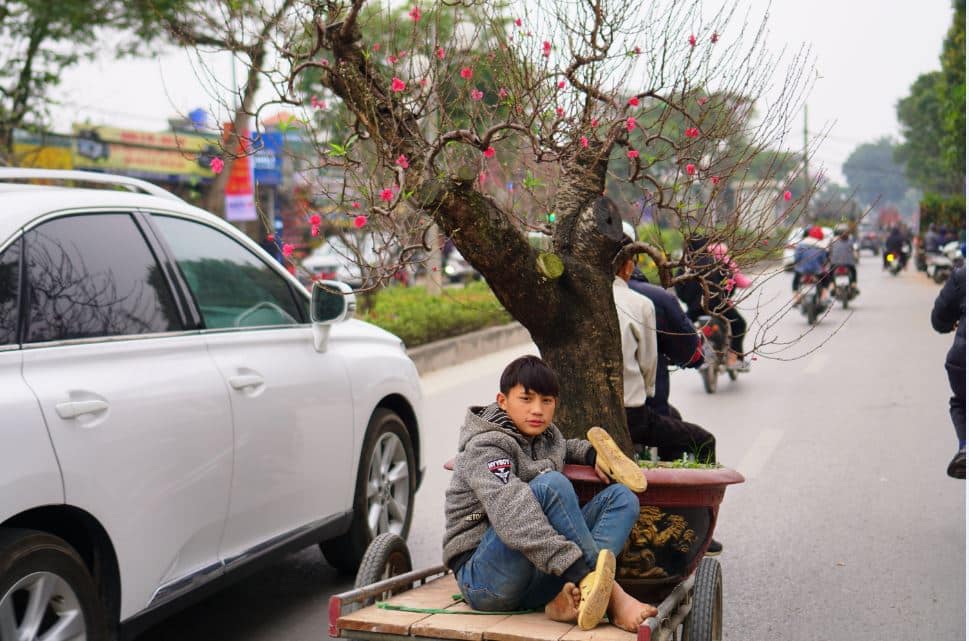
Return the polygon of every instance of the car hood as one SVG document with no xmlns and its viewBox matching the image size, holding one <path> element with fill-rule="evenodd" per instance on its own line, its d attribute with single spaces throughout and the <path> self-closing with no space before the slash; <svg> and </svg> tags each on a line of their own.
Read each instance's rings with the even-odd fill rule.
<svg viewBox="0 0 969 641">
<path fill-rule="evenodd" d="M 359 341 L 396 346 L 403 351 L 403 343 L 397 336 L 381 328 L 361 320 L 353 319 L 331 326 L 330 340 L 345 341 Z"/>
</svg>

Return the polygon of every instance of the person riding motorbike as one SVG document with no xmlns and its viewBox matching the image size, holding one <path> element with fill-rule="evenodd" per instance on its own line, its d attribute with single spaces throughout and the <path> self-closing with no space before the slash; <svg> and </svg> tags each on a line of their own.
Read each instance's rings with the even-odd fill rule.
<svg viewBox="0 0 969 641">
<path fill-rule="evenodd" d="M 901 262 L 904 269 L 907 258 L 903 250 L 905 243 L 905 237 L 902 231 L 898 226 L 893 226 L 885 241 L 885 247 L 883 257 L 883 269 L 888 269 L 888 254 L 895 254 Z"/>
<path fill-rule="evenodd" d="M 688 240 L 685 245 L 689 270 L 700 275 L 699 279 L 693 279 L 679 283 L 675 286 L 677 295 L 687 306 L 687 316 L 695 323 L 701 315 L 710 314 L 723 317 L 730 326 L 731 338 L 725 366 L 743 371 L 749 370 L 749 364 L 744 358 L 744 337 L 747 326 L 746 321 L 730 299 L 735 287 L 748 287 L 750 282 L 739 270 L 726 253 L 726 247 L 719 243 L 711 244 L 706 236 L 697 236 Z"/>
<path fill-rule="evenodd" d="M 817 279 L 816 285 L 819 295 L 819 299 L 822 304 L 826 303 L 828 276 L 826 268 L 828 257 L 828 252 L 821 244 L 824 236 L 821 227 L 813 226 L 806 230 L 802 240 L 795 249 L 794 277 L 792 283 L 795 305 L 799 305 L 801 300 L 800 283 L 804 275 L 813 274 Z"/>
<path fill-rule="evenodd" d="M 830 257 L 830 262 L 833 269 L 842 266 L 846 267 L 848 271 L 850 283 L 856 296 L 860 291 L 857 286 L 857 259 L 854 250 L 853 244 L 850 237 L 850 232 L 847 226 L 840 226 L 835 230 L 839 235 L 832 243 L 829 249 Z"/>
<path fill-rule="evenodd" d="M 965 267 L 960 267 L 951 273 L 946 283 L 935 300 L 931 316 L 932 327 L 938 332 L 947 333 L 955 330 L 954 341 L 946 357 L 945 366 L 948 376 L 952 393 L 950 400 L 950 416 L 958 438 L 958 451 L 949 464 L 947 470 L 948 475 L 957 478 L 964 479 L 966 463 L 965 448 L 966 443 L 965 422 L 965 410 L 966 406 L 965 391 L 966 378 L 965 369 L 966 344 L 965 339 L 966 272 Z"/>
</svg>

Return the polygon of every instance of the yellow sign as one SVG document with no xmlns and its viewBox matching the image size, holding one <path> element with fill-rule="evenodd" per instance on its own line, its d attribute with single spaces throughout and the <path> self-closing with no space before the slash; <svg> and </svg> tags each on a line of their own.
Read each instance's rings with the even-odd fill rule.
<svg viewBox="0 0 969 641">
<path fill-rule="evenodd" d="M 213 173 L 209 165 L 210 157 L 219 151 L 214 141 L 198 135 L 167 132 L 151 132 L 79 125 L 74 125 L 73 162 L 76 169 L 95 169 L 121 173 L 166 176 L 174 175 L 212 177 Z"/>
<path fill-rule="evenodd" d="M 45 146 L 32 144 L 14 143 L 14 164 L 19 167 L 53 169 L 73 169 L 71 147 Z"/>
</svg>

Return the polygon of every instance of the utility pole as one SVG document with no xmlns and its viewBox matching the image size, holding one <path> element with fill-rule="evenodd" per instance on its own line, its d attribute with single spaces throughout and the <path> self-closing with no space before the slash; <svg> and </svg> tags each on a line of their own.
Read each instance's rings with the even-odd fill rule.
<svg viewBox="0 0 969 641">
<path fill-rule="evenodd" d="M 808 222 L 810 193 L 811 185 L 809 170 L 808 141 L 808 107 L 805 102 L 804 109 L 803 144 L 803 174 L 804 188 L 803 205 L 804 223 Z"/>
</svg>

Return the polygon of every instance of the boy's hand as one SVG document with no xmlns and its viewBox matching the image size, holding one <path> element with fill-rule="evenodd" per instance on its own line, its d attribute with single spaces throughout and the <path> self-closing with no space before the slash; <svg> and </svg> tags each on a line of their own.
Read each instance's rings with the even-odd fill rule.
<svg viewBox="0 0 969 641">
<path fill-rule="evenodd" d="M 601 481 L 605 484 L 611 484 L 612 480 L 603 470 L 600 466 L 599 462 L 597 460 L 594 468 L 596 473 L 596 474 Z"/>
</svg>

